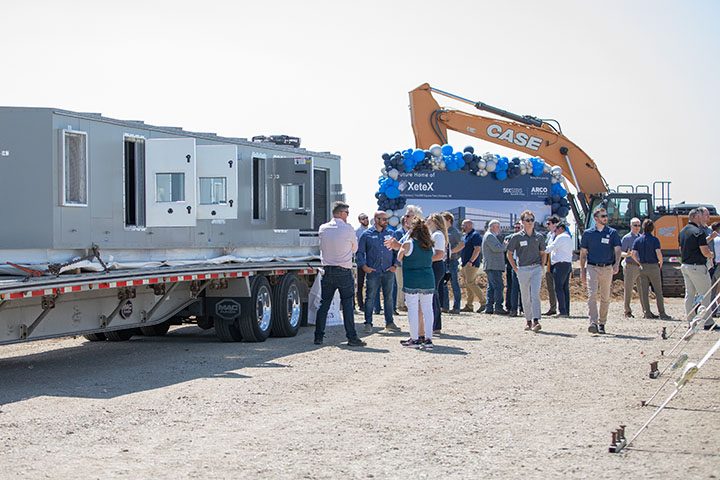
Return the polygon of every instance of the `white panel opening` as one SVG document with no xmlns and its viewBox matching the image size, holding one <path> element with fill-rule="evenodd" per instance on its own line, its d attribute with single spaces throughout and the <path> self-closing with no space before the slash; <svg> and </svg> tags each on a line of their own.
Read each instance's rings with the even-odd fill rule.
<svg viewBox="0 0 720 480">
<path fill-rule="evenodd" d="M 198 145 L 197 153 L 198 194 L 199 198 L 198 211 L 198 219 L 236 219 L 238 208 L 237 202 L 238 188 L 237 146 L 233 145 Z"/>
<path fill-rule="evenodd" d="M 196 147 L 194 138 L 146 139 L 145 177 L 146 193 L 146 218 L 148 227 L 173 226 L 195 226 L 197 217 L 196 204 Z"/>
</svg>

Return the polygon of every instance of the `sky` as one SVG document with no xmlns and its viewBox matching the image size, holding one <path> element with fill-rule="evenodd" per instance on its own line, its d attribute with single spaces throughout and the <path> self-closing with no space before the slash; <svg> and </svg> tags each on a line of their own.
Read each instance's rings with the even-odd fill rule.
<svg viewBox="0 0 720 480">
<path fill-rule="evenodd" d="M 245 138 L 261 134 L 286 134 L 301 137 L 304 148 L 332 152 L 342 157 L 342 180 L 353 220 L 360 211 L 373 212 L 382 152 L 415 147 L 408 107 L 408 92 L 423 83 L 520 114 L 559 119 L 564 133 L 594 159 L 609 184 L 649 184 L 657 180 L 671 180 L 672 201 L 703 202 L 720 206 L 720 190 L 712 179 L 720 178 L 717 146 L 720 73 L 720 1 L 632 1 L 422 1 L 216 1 L 157 0 L 91 1 L 3 0 L 0 4 L 0 105 L 49 107 L 102 113 L 106 116 Z M 460 148 L 470 144 L 481 152 L 504 153 L 502 148 L 453 132 L 448 143 Z M 440 104 L 472 112 L 472 108 L 439 98 Z"/>
</svg>

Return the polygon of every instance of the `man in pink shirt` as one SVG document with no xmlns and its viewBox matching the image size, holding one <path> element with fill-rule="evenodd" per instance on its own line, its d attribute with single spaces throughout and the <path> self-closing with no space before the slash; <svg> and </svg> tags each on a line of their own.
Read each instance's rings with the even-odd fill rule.
<svg viewBox="0 0 720 480">
<path fill-rule="evenodd" d="M 342 305 L 344 325 L 349 346 L 363 346 L 367 344 L 358 338 L 355 327 L 353 299 L 355 293 L 352 258 L 358 247 L 355 231 L 347 222 L 349 207 L 345 202 L 334 202 L 332 211 L 333 217 L 330 221 L 320 226 L 319 231 L 321 258 L 324 271 L 321 282 L 321 303 L 317 313 L 314 340 L 315 345 L 322 345 L 328 312 L 336 291 L 339 290 Z"/>
</svg>

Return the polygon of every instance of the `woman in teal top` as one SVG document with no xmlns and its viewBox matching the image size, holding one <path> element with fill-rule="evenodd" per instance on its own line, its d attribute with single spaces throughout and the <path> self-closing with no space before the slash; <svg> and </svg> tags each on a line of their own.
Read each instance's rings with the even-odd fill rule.
<svg viewBox="0 0 720 480">
<path fill-rule="evenodd" d="M 416 217 L 411 224 L 410 238 L 401 247 L 397 258 L 402 261 L 403 286 L 408 312 L 408 317 L 411 338 L 401 342 L 405 347 L 432 349 L 433 314 L 433 297 L 435 289 L 435 281 L 432 266 L 433 246 L 434 244 L 427 226 L 424 221 Z M 425 331 L 425 339 L 421 341 L 419 337 L 420 310 L 423 316 Z"/>
</svg>

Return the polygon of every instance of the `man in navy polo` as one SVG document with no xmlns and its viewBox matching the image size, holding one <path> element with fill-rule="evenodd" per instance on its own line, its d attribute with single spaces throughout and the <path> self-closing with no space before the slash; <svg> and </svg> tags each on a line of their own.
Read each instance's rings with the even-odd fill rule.
<svg viewBox="0 0 720 480">
<path fill-rule="evenodd" d="M 395 251 L 385 246 L 384 242 L 394 237 L 392 232 L 388 230 L 388 215 L 383 211 L 377 211 L 374 216 L 374 225 L 362 234 L 358 243 L 357 258 L 357 265 L 366 273 L 366 286 L 367 290 L 364 308 L 365 324 L 364 330 L 368 333 L 372 332 L 372 316 L 375 299 L 380 288 L 382 288 L 386 331 L 400 331 L 399 327 L 394 324 L 393 315 L 393 299 L 392 292 L 395 279 L 395 271 L 397 267 L 397 257 Z"/>
<path fill-rule="evenodd" d="M 588 288 L 589 332 L 605 334 L 605 326 L 609 309 L 612 280 L 613 275 L 618 273 L 621 258 L 621 240 L 616 230 L 607 226 L 608 216 L 605 208 L 599 208 L 594 211 L 593 215 L 595 226 L 584 231 L 581 239 L 580 260 L 581 277 L 583 286 Z M 598 312 L 598 293 L 600 297 L 600 307 Z"/>
<path fill-rule="evenodd" d="M 476 296 L 480 303 L 477 313 L 481 313 L 485 307 L 485 295 L 482 289 L 477 285 L 476 281 L 481 260 L 482 237 L 474 228 L 473 222 L 468 219 L 464 219 L 461 225 L 464 236 L 463 238 L 464 246 L 461 252 L 461 268 L 467 291 L 466 303 L 462 311 L 473 313 L 474 309 L 473 304 Z"/>
</svg>

